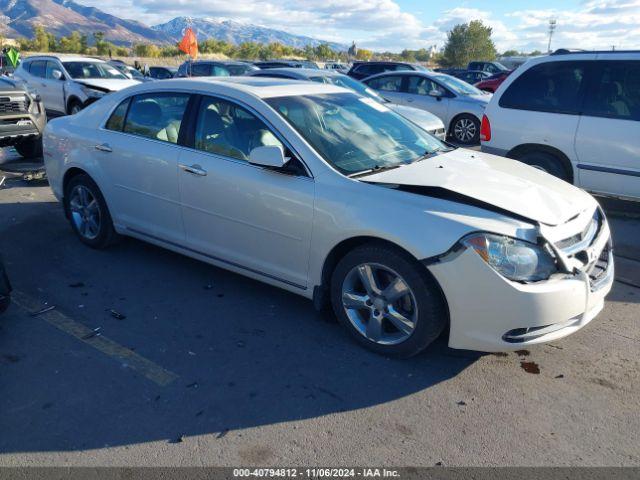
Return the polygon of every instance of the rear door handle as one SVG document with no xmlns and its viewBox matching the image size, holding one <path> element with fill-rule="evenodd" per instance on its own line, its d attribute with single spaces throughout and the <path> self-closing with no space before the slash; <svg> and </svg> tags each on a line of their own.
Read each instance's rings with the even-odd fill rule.
<svg viewBox="0 0 640 480">
<path fill-rule="evenodd" d="M 207 171 L 203 169 L 200 165 L 195 164 L 195 165 L 188 166 L 186 165 L 180 164 L 179 166 L 183 171 L 199 176 L 205 176 L 207 175 Z"/>
<path fill-rule="evenodd" d="M 112 152 L 112 149 L 109 144 L 105 143 L 101 144 L 95 145 L 95 149 L 103 152 L 110 153 Z"/>
</svg>

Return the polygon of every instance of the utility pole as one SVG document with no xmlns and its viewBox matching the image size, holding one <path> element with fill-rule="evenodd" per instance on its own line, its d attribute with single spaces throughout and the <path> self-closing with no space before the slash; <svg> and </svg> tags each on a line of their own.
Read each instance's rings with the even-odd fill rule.
<svg viewBox="0 0 640 480">
<path fill-rule="evenodd" d="M 548 53 L 551 53 L 551 43 L 553 34 L 555 31 L 557 27 L 557 20 L 554 18 L 550 18 L 549 21 L 548 31 L 549 35 L 548 46 Z"/>
</svg>

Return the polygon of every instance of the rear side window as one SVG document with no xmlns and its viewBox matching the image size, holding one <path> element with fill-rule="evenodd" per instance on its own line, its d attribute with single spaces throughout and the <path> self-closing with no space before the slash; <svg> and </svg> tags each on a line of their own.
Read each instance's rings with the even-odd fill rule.
<svg viewBox="0 0 640 480">
<path fill-rule="evenodd" d="M 534 66 L 525 72 L 510 85 L 499 101 L 500 107 L 507 108 L 567 114 L 579 114 L 581 109 L 581 97 L 585 80 L 585 71 L 589 62 L 558 61 L 545 63 Z"/>
<path fill-rule="evenodd" d="M 181 124 L 190 97 L 189 94 L 175 93 L 152 93 L 133 97 L 124 125 L 123 131 L 129 133 L 156 140 L 160 140 L 171 143 L 177 143 Z"/>
<path fill-rule="evenodd" d="M 595 62 L 596 66 L 592 83 L 585 100 L 584 111 L 585 115 L 606 117 L 640 121 L 640 61 L 608 61 L 606 62 Z"/>
<path fill-rule="evenodd" d="M 402 76 L 390 75 L 371 79 L 370 81 L 366 82 L 368 86 L 376 90 L 382 91 L 393 92 L 400 92 L 402 84 Z"/>
<path fill-rule="evenodd" d="M 43 78 L 45 78 L 46 74 L 46 61 L 36 60 L 31 63 L 29 71 L 31 75 Z"/>
<path fill-rule="evenodd" d="M 106 129 L 116 131 L 122 131 L 124 126 L 125 117 L 127 112 L 130 101 L 129 97 L 121 103 L 113 112 L 105 126 Z"/>
</svg>

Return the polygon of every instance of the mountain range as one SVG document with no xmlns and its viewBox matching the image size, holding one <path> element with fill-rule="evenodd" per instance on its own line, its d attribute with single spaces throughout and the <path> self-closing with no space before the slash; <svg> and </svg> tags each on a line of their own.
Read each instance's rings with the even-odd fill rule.
<svg viewBox="0 0 640 480">
<path fill-rule="evenodd" d="M 32 37 L 34 25 L 42 25 L 48 31 L 57 36 L 65 36 L 74 31 L 78 31 L 91 37 L 94 32 L 104 32 L 106 39 L 116 44 L 127 45 L 143 43 L 170 44 L 180 40 L 187 22 L 187 17 L 178 17 L 160 25 L 148 26 L 135 20 L 123 19 L 94 7 L 85 6 L 73 0 L 0 0 L 0 35 L 9 38 Z M 234 44 L 250 41 L 260 43 L 278 42 L 284 45 L 300 48 L 328 43 L 333 50 L 346 50 L 346 46 L 338 43 L 326 42 L 310 37 L 292 34 L 279 30 L 252 24 L 217 18 L 194 18 L 191 23 L 200 41 L 209 38 L 227 41 Z"/>
</svg>

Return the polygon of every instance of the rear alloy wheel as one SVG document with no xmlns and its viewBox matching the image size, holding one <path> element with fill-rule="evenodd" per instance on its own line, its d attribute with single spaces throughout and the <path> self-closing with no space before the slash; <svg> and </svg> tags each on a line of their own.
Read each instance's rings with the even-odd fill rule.
<svg viewBox="0 0 640 480">
<path fill-rule="evenodd" d="M 105 201 L 98 187 L 92 179 L 86 175 L 82 174 L 71 179 L 67 187 L 64 199 L 65 209 L 73 229 L 81 241 L 92 248 L 106 248 L 118 237 L 113 227 L 112 220 Z"/>
<path fill-rule="evenodd" d="M 406 357 L 417 354 L 437 338 L 446 324 L 446 312 L 437 286 L 423 267 L 403 252 L 384 245 L 371 244 L 357 248 L 345 256 L 338 264 L 332 277 L 331 294 L 334 311 L 343 324 L 359 342 L 369 349 L 384 355 Z"/>
<path fill-rule="evenodd" d="M 521 155 L 516 159 L 521 162 L 543 171 L 559 178 L 570 183 L 570 176 L 566 169 L 559 158 L 550 153 L 535 151 Z"/>
<path fill-rule="evenodd" d="M 455 120 L 452 126 L 452 135 L 456 142 L 463 145 L 469 145 L 478 144 L 480 137 L 480 123 L 477 118 L 469 114 L 463 114 Z"/>
</svg>

